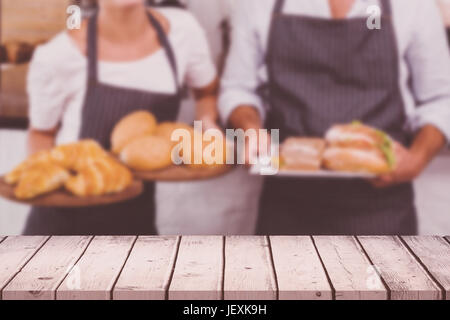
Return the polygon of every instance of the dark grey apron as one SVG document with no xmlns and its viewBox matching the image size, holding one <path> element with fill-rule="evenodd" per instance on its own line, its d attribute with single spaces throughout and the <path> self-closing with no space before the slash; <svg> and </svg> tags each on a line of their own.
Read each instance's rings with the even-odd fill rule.
<svg viewBox="0 0 450 320">
<path fill-rule="evenodd" d="M 268 48 L 267 62 L 269 70 L 269 98 L 270 106 L 267 127 L 280 130 L 281 141 L 289 136 L 323 136 L 332 125 L 358 120 L 386 131 L 398 141 L 406 145 L 410 144 L 410 138 L 403 129 L 406 120 L 403 102 L 398 82 L 399 67 L 395 34 L 391 16 L 391 6 L 388 0 L 381 1 L 383 7 L 382 26 L 381 30 L 369 30 L 366 25 L 366 17 L 342 20 L 333 20 L 286 14 L 282 12 L 285 0 L 277 0 L 274 8 Z M 305 180 L 272 178 L 266 179 L 260 207 L 259 234 L 322 234 L 326 235 L 355 234 L 362 235 L 417 234 L 417 227 L 413 188 L 410 183 L 384 189 L 376 189 L 367 182 L 359 180 L 344 181 L 340 180 Z"/>
<path fill-rule="evenodd" d="M 178 82 L 177 65 L 173 51 L 162 27 L 156 19 L 149 12 L 149 20 L 156 31 L 161 45 L 165 50 L 173 72 L 177 90 L 176 94 L 167 94 L 129 89 L 102 84 L 98 81 L 97 42 L 97 14 L 90 19 L 88 30 L 88 85 L 82 115 L 82 123 L 80 133 L 80 139 L 92 138 L 98 141 L 106 149 L 110 149 L 110 136 L 114 126 L 121 118 L 136 110 L 147 110 L 153 113 L 159 121 L 174 121 L 177 117 L 180 104 L 181 91 Z M 24 234 L 30 235 L 135 235 L 149 235 L 156 234 L 154 219 L 155 204 L 154 199 L 154 184 L 148 183 L 145 187 L 144 193 L 136 199 L 122 203 L 107 206 L 77 209 L 57 208 L 33 208 L 28 219 Z"/>
</svg>

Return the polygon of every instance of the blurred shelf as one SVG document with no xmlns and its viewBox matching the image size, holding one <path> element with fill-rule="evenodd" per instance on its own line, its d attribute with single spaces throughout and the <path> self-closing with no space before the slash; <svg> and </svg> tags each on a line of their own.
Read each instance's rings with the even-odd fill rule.
<svg viewBox="0 0 450 320">
<path fill-rule="evenodd" d="M 29 124 L 28 118 L 24 117 L 10 117 L 0 116 L 0 129 L 10 129 L 21 130 L 25 130 L 28 128 L 28 124 Z"/>
</svg>

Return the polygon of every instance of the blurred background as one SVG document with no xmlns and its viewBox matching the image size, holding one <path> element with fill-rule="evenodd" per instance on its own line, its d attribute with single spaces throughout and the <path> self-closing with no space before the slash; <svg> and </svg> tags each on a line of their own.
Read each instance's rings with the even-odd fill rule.
<svg viewBox="0 0 450 320">
<path fill-rule="evenodd" d="M 67 16 L 66 10 L 67 6 L 74 3 L 82 6 L 87 14 L 92 10 L 94 1 L 84 0 L 0 0 L 0 44 L 14 46 L 15 50 L 12 61 L 6 62 L 1 60 L 5 53 L 0 50 L 0 175 L 8 171 L 16 164 L 25 158 L 26 154 L 27 102 L 25 87 L 28 63 L 36 46 L 46 41 L 65 28 Z M 416 181 L 417 205 L 419 210 L 421 234 L 450 234 L 450 152 L 446 150 L 434 161 L 423 175 Z M 181 3 L 196 16 L 205 29 L 215 61 L 220 69 L 223 63 L 229 41 L 229 17 L 233 9 L 234 0 L 182 0 Z M 29 208 L 0 199 L 0 234 L 12 235 L 21 233 Z M 447 27 L 447 34 L 450 34 L 450 0 L 422 0 L 426 1 L 438 1 Z M 180 119 L 186 121 L 193 120 L 192 103 L 187 96 L 180 114 Z"/>
</svg>

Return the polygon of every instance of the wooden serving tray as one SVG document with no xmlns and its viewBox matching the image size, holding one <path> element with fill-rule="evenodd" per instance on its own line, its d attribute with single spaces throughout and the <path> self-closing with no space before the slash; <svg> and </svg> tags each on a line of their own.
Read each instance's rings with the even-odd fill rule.
<svg viewBox="0 0 450 320">
<path fill-rule="evenodd" d="M 134 171 L 133 173 L 136 178 L 146 181 L 176 182 L 186 181 L 205 180 L 216 178 L 226 174 L 232 170 L 235 167 L 231 165 L 226 165 L 210 168 L 193 168 L 186 166 L 182 165 L 178 166 L 174 165 L 165 169 L 152 171 Z"/>
<path fill-rule="evenodd" d="M 0 179 L 0 196 L 9 200 L 28 205 L 39 207 L 49 207 L 74 208 L 100 206 L 122 202 L 136 198 L 143 192 L 143 185 L 142 181 L 136 180 L 125 190 L 120 193 L 106 195 L 100 196 L 80 197 L 75 196 L 64 190 L 58 190 L 45 195 L 40 196 L 34 199 L 27 201 L 17 199 L 14 195 L 14 187 L 6 183 L 2 176 Z"/>
</svg>

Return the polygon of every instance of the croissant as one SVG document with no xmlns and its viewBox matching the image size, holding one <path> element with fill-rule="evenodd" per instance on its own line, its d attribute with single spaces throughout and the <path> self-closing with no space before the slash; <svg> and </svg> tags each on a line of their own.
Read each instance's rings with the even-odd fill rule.
<svg viewBox="0 0 450 320">
<path fill-rule="evenodd" d="M 93 159 L 100 157 L 105 157 L 109 155 L 106 152 L 96 141 L 92 140 L 84 140 L 77 143 L 71 144 L 62 145 L 55 148 L 51 151 L 51 160 L 57 164 L 69 170 L 73 170 L 78 171 L 89 165 L 89 162 Z"/>
<path fill-rule="evenodd" d="M 5 178 L 5 182 L 12 185 L 18 183 L 21 178 L 22 174 L 30 168 L 38 164 L 46 164 L 51 162 L 51 157 L 49 151 L 42 151 L 33 155 L 24 161 L 20 164 L 8 174 L 7 174 Z"/>
<path fill-rule="evenodd" d="M 89 165 L 80 170 L 78 174 L 68 179 L 65 184 L 65 188 L 76 196 L 84 197 L 85 196 L 92 196 L 120 192 L 127 188 L 132 183 L 132 174 L 128 169 L 110 157 L 101 157 L 97 158 L 92 158 Z"/>
<path fill-rule="evenodd" d="M 40 162 L 42 163 L 36 163 L 27 168 L 21 175 L 20 180 L 14 191 L 15 196 L 19 199 L 25 200 L 34 198 L 38 196 L 58 189 L 63 186 L 70 176 L 69 172 L 63 168 L 50 162 L 46 163 Z"/>
<path fill-rule="evenodd" d="M 120 192 L 127 188 L 131 183 L 133 178 L 131 173 L 128 169 L 113 158 L 96 142 L 92 140 L 85 140 L 77 143 L 62 145 L 51 150 L 37 153 L 22 163 L 6 176 L 5 181 L 9 184 L 18 184 L 15 190 L 16 198 L 25 200 L 33 198 L 39 195 L 53 191 L 63 186 L 70 192 L 78 196 L 89 196 L 106 194 Z M 71 176 L 71 172 L 76 172 L 75 176 Z"/>
</svg>

